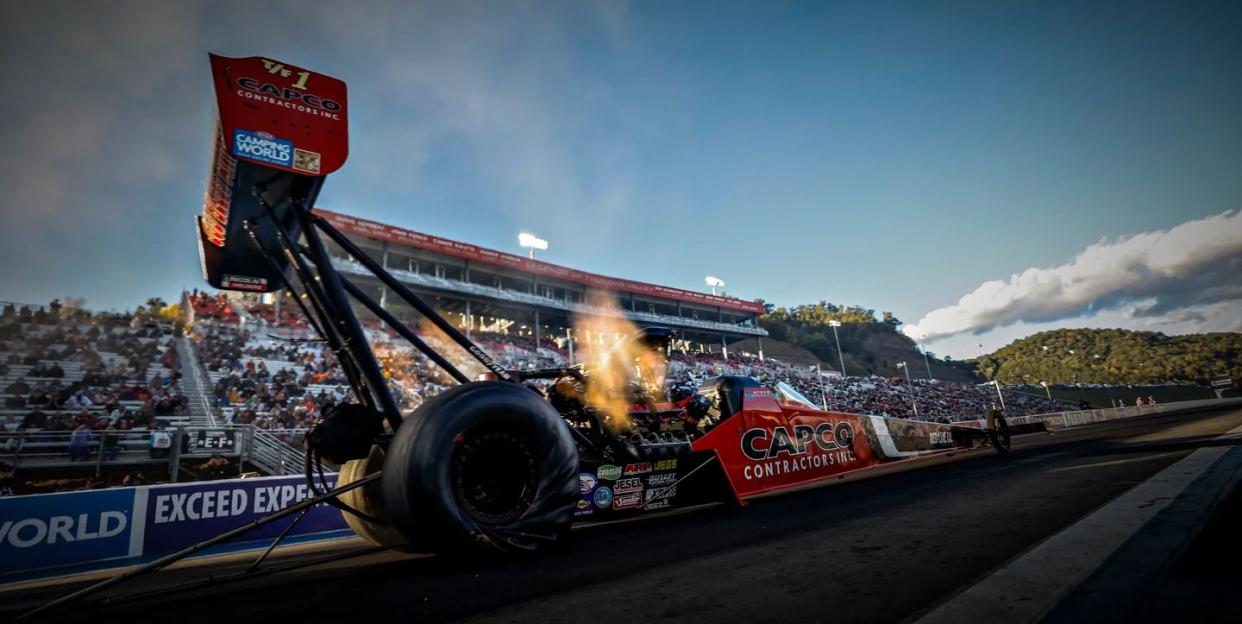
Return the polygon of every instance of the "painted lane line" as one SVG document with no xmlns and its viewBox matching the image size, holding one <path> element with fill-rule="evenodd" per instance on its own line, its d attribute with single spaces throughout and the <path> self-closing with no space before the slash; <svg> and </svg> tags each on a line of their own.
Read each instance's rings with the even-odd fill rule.
<svg viewBox="0 0 1242 624">
<path fill-rule="evenodd" d="M 1214 440 L 1220 441 L 1242 439 L 1242 425 L 1241 425 L 1219 436 Z"/>
<path fill-rule="evenodd" d="M 1078 586 L 1127 540 L 1158 513 L 1170 505 L 1179 494 L 1231 448 L 1225 446 L 1199 449 L 1072 525 L 1059 532 L 919 619 L 920 623 L 931 624 L 985 621 L 1034 622 L 1043 616 L 1074 588 Z"/>
<path fill-rule="evenodd" d="M 1078 465 L 1054 469 L 1049 471 L 1051 473 L 1071 471 L 1089 468 L 1118 465 L 1152 460 L 1185 453 L 1181 451 L 1168 452 L 1127 459 L 1109 461 Z"/>
</svg>

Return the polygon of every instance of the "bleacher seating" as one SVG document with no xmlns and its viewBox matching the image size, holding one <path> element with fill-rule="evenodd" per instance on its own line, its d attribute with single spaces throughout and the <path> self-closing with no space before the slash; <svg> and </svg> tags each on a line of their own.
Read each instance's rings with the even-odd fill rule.
<svg viewBox="0 0 1242 624">
<path fill-rule="evenodd" d="M 0 320 L 0 433 L 4 434 L 0 449 L 11 454 L 19 443 L 27 451 L 43 447 L 53 449 L 68 443 L 69 432 L 81 426 L 98 433 L 114 431 L 122 449 L 146 445 L 150 430 L 188 424 L 184 399 L 179 390 L 179 362 L 168 325 L 138 316 L 62 309 L 55 303 L 47 307 L 6 305 Z"/>
</svg>

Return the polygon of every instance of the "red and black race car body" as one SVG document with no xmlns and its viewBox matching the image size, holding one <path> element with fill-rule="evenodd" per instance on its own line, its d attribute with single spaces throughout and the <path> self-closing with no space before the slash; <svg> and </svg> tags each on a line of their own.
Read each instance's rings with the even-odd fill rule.
<svg viewBox="0 0 1242 624">
<path fill-rule="evenodd" d="M 982 429 L 949 424 L 823 411 L 782 391 L 747 377 L 719 377 L 702 384 L 696 392 L 712 405 L 712 415 L 700 422 L 715 420 L 708 426 L 684 427 L 685 420 L 695 420 L 681 407 L 664 403 L 654 415 L 650 409 L 636 406 L 630 413 L 634 429 L 620 438 L 624 451 L 612 453 L 580 445 L 580 499 L 575 515 L 578 520 L 599 520 L 625 513 L 658 511 L 673 507 L 721 500 L 744 505 L 751 498 L 812 486 L 865 473 L 881 467 L 928 457 L 988 449 L 990 440 Z"/>
</svg>

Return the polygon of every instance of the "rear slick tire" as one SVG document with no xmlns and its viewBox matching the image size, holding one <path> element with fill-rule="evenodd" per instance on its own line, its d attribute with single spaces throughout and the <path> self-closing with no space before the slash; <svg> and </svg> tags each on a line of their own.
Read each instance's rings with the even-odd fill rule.
<svg viewBox="0 0 1242 624">
<path fill-rule="evenodd" d="M 421 406 L 396 432 L 386 454 L 382 481 L 384 504 L 390 523 L 418 550 L 440 553 L 536 553 L 553 547 L 567 534 L 579 496 L 577 449 L 562 418 L 538 393 L 518 384 L 496 381 L 470 383 L 449 389 Z"/>
</svg>

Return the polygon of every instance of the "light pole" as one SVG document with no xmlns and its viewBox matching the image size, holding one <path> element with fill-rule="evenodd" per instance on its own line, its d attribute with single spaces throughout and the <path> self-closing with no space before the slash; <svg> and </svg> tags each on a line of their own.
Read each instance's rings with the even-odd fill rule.
<svg viewBox="0 0 1242 624">
<path fill-rule="evenodd" d="M 523 232 L 519 234 L 518 239 L 520 247 L 529 249 L 528 258 L 533 259 L 535 250 L 546 250 L 548 247 L 548 242 L 535 236 L 535 235 Z"/>
<path fill-rule="evenodd" d="M 926 349 L 925 344 L 918 345 L 921 347 L 925 361 L 929 381 L 930 380 L 934 380 L 931 371 L 928 357 Z M 924 334 L 920 337 L 925 340 L 926 334 Z"/>
<path fill-rule="evenodd" d="M 815 367 L 821 391 L 821 405 L 824 411 L 827 411 L 826 400 L 826 394 L 823 379 L 822 370 L 820 365 L 817 361 Z"/>
<path fill-rule="evenodd" d="M 1001 404 L 1002 412 L 1006 412 L 1006 408 L 1005 404 L 999 383 L 997 380 L 993 380 L 992 383 L 995 387 Z"/>
<path fill-rule="evenodd" d="M 1042 380 L 1039 385 L 1043 386 L 1046 392 L 1048 400 L 1051 401 L 1053 400 L 1050 393 L 1050 389 L 1048 383 Z"/>
<path fill-rule="evenodd" d="M 834 319 L 829 321 L 829 325 L 832 327 L 839 357 L 841 375 L 844 377 L 847 375 L 845 368 L 843 357 L 843 353 L 841 349 L 837 328 L 841 326 L 840 322 Z"/>
<path fill-rule="evenodd" d="M 705 276 L 705 282 L 711 289 L 713 296 L 717 295 L 716 287 L 720 287 L 722 288 L 725 286 L 725 282 L 717 277 L 711 276 Z"/>
<path fill-rule="evenodd" d="M 916 418 L 918 417 L 917 403 L 916 402 L 912 382 L 909 373 L 907 362 L 903 361 L 897 364 L 897 367 L 904 370 L 907 381 L 913 413 Z"/>
</svg>

